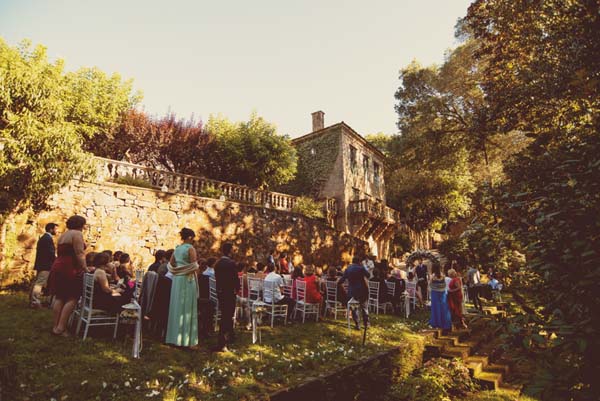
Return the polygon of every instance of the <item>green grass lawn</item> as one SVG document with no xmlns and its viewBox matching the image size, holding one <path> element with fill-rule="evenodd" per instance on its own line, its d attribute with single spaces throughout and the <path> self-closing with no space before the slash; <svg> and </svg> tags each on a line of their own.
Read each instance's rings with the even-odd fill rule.
<svg viewBox="0 0 600 401">
<path fill-rule="evenodd" d="M 361 344 L 362 332 L 347 331 L 345 319 L 327 319 L 320 322 L 263 328 L 262 344 L 252 344 L 250 332 L 237 330 L 238 339 L 229 353 L 211 354 L 207 349 L 216 343 L 216 336 L 200 343 L 202 349 L 195 351 L 178 349 L 161 344 L 158 340 L 145 336 L 141 358 L 136 360 L 131 357 L 132 340 L 129 334 L 115 340 L 106 335 L 93 335 L 84 342 L 79 337 L 64 338 L 51 336 L 51 311 L 47 309 L 33 310 L 29 308 L 26 293 L 0 292 L 0 400 L 128 400 L 222 400 L 259 399 L 277 390 L 335 370 L 381 351 L 401 345 L 415 338 L 414 331 L 423 327 L 425 319 L 423 314 L 412 315 L 410 320 L 388 315 L 373 315 L 365 348 Z"/>
</svg>

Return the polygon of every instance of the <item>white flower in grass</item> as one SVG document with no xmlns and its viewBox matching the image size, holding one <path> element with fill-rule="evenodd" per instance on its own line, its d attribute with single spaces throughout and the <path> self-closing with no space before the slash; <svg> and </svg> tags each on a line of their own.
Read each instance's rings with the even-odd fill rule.
<svg viewBox="0 0 600 401">
<path fill-rule="evenodd" d="M 221 395 L 220 393 L 216 395 L 217 398 L 221 398 L 222 397 L 222 393 Z"/>
<path fill-rule="evenodd" d="M 107 387 L 107 383 L 106 382 L 102 382 L 102 387 L 105 389 Z"/>
<path fill-rule="evenodd" d="M 262 372 L 257 372 L 257 376 L 262 376 L 265 374 Z"/>
<path fill-rule="evenodd" d="M 141 388 L 142 387 L 138 385 L 139 386 L 134 387 L 136 388 L 134 389 L 139 391 Z"/>
<path fill-rule="evenodd" d="M 130 387 L 131 383 L 129 381 L 125 381 L 124 384 L 125 387 Z"/>
<path fill-rule="evenodd" d="M 83 380 L 85 381 L 82 381 L 80 385 L 83 386 L 88 383 L 88 380 Z M 24 385 L 21 385 L 21 387 L 24 387 Z"/>
</svg>

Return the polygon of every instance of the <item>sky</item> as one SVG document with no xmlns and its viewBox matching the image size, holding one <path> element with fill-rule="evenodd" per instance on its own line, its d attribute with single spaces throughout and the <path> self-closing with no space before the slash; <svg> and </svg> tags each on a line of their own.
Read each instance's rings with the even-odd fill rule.
<svg viewBox="0 0 600 401">
<path fill-rule="evenodd" d="M 294 0 L 195 0 L 144 0 L 0 0 L 0 36 L 12 46 L 26 38 L 34 43 L 46 45 L 50 58 L 64 58 L 68 71 L 95 65 L 108 73 L 117 72 L 125 78 L 133 78 L 135 88 L 143 92 L 142 107 L 151 114 L 162 115 L 171 110 L 181 117 L 194 117 L 207 121 L 210 114 L 220 114 L 234 120 L 247 120 L 253 111 L 276 125 L 279 133 L 295 137 L 311 132 L 311 113 L 318 110 L 325 111 L 325 126 L 344 121 L 363 135 L 379 132 L 392 134 L 397 132 L 394 94 L 399 85 L 399 70 L 414 60 L 426 65 L 443 62 L 444 51 L 457 46 L 453 31 L 457 19 L 465 15 L 470 0 Z"/>
</svg>

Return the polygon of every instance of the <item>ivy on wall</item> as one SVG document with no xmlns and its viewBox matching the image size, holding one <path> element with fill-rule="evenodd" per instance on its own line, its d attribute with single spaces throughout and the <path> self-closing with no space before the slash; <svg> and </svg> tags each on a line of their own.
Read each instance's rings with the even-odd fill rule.
<svg viewBox="0 0 600 401">
<path fill-rule="evenodd" d="M 326 132 L 296 145 L 298 158 L 297 173 L 295 179 L 287 184 L 279 188 L 278 191 L 299 196 L 314 196 L 318 194 L 333 170 L 340 149 L 341 133 L 341 128 Z"/>
</svg>

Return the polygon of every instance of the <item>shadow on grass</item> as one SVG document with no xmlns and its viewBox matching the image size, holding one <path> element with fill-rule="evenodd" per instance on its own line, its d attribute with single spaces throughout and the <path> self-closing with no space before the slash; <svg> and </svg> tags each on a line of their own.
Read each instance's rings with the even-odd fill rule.
<svg viewBox="0 0 600 401">
<path fill-rule="evenodd" d="M 106 400 L 146 400 L 151 399 L 174 400 L 246 400 L 269 399 L 269 394 L 333 372 L 382 351 L 410 342 L 411 334 L 401 319 L 391 316 L 374 316 L 365 348 L 361 346 L 362 332 L 353 331 L 349 333 L 344 319 L 332 320 L 287 326 L 266 327 L 262 329 L 262 344 L 251 344 L 251 333 L 238 330 L 237 342 L 230 353 L 212 354 L 207 350 L 216 343 L 216 336 L 202 341 L 198 351 L 179 349 L 161 344 L 158 340 L 146 334 L 141 359 L 131 358 L 131 335 L 120 329 L 121 337 L 113 341 L 108 330 L 90 330 L 91 337 L 85 342 L 77 338 L 63 338 L 50 335 L 52 312 L 47 309 L 33 310 L 28 308 L 26 293 L 0 293 L 0 400 Z"/>
</svg>

